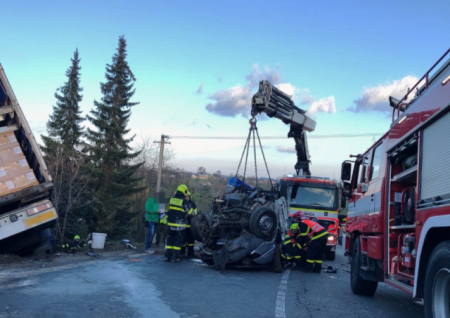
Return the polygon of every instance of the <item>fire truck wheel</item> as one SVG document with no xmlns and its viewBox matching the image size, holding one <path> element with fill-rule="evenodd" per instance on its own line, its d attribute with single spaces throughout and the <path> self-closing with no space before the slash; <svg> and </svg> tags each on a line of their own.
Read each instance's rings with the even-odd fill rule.
<svg viewBox="0 0 450 318">
<path fill-rule="evenodd" d="M 353 248 L 351 264 L 351 288 L 354 294 L 368 296 L 373 296 L 377 289 L 378 281 L 372 281 L 366 280 L 360 275 L 361 267 L 361 255 L 360 242 L 359 237 L 356 237 Z"/>
<path fill-rule="evenodd" d="M 425 316 L 430 318 L 433 317 L 441 317 L 446 318 L 450 317 L 450 241 L 443 241 L 434 250 L 430 258 L 430 261 L 426 271 L 424 296 Z"/>
</svg>

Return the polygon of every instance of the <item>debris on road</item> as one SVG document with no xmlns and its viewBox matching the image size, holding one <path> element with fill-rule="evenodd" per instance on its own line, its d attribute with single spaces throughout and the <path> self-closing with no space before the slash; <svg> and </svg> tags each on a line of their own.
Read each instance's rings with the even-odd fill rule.
<svg viewBox="0 0 450 318">
<path fill-rule="evenodd" d="M 328 266 L 324 268 L 321 269 L 325 272 L 323 273 L 337 273 L 338 271 L 338 267 L 336 266 L 329 266 L 331 265 Z"/>
<path fill-rule="evenodd" d="M 99 257 L 102 256 L 96 253 L 90 252 L 86 252 L 86 256 L 87 255 L 94 257 Z"/>
</svg>

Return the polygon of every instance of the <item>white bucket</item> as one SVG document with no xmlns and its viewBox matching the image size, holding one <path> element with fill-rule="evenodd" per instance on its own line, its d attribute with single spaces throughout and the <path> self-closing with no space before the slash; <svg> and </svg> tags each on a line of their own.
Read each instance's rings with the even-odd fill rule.
<svg viewBox="0 0 450 318">
<path fill-rule="evenodd" d="M 101 233 L 92 233 L 92 243 L 91 247 L 95 249 L 103 249 L 104 247 L 107 234 Z"/>
</svg>

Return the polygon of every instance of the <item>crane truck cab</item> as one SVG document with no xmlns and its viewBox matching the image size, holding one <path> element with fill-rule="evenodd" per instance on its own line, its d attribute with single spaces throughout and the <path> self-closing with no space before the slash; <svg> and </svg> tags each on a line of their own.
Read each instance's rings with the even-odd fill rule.
<svg viewBox="0 0 450 318">
<path fill-rule="evenodd" d="M 289 216 L 291 217 L 298 211 L 302 211 L 306 216 L 310 217 L 326 228 L 329 233 L 325 254 L 325 258 L 329 260 L 335 260 L 336 247 L 338 243 L 339 223 L 338 216 L 340 204 L 340 187 L 337 183 L 326 178 L 310 176 L 295 176 L 291 174 L 281 178 L 279 183 L 281 195 L 285 197 L 289 208 Z"/>
</svg>

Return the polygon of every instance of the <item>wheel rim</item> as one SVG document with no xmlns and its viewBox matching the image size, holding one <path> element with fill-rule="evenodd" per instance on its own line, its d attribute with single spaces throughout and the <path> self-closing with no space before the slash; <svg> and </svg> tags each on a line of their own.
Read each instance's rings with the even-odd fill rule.
<svg viewBox="0 0 450 318">
<path fill-rule="evenodd" d="M 259 222 L 260 229 L 264 231 L 267 231 L 272 228 L 273 224 L 273 222 L 272 218 L 266 215 L 265 215 L 263 216 L 262 216 Z"/>
<path fill-rule="evenodd" d="M 433 317 L 450 317 L 450 270 L 445 268 L 439 271 L 435 279 L 434 284 L 432 296 L 433 310 Z"/>
</svg>

